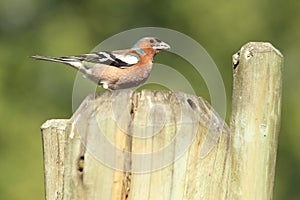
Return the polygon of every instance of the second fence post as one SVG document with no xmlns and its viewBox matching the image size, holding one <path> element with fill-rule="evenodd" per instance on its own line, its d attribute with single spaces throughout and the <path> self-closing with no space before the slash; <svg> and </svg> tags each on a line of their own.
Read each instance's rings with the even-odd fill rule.
<svg viewBox="0 0 300 200">
<path fill-rule="evenodd" d="M 283 56 L 270 43 L 254 42 L 250 42 L 242 47 L 240 51 L 233 56 L 233 65 L 234 69 L 233 80 L 233 99 L 232 103 L 231 128 L 232 161 L 231 172 L 231 199 L 238 200 L 263 200 L 272 199 L 274 182 L 278 138 L 280 123 L 281 100 L 282 80 Z"/>
</svg>

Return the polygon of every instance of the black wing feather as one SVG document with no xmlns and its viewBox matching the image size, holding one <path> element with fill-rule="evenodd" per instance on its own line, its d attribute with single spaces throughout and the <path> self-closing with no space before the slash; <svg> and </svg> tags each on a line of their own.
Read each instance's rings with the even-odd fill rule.
<svg viewBox="0 0 300 200">
<path fill-rule="evenodd" d="M 134 65 L 123 61 L 122 60 L 115 57 L 111 52 L 103 51 L 101 52 L 93 52 L 89 54 L 85 54 L 80 56 L 73 56 L 75 57 L 79 60 L 97 64 L 103 64 L 112 66 L 117 67 L 128 67 Z"/>
</svg>

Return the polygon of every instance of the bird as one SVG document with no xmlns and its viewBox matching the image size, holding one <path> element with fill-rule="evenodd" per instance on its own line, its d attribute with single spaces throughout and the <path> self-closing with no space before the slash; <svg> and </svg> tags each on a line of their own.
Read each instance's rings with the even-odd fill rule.
<svg viewBox="0 0 300 200">
<path fill-rule="evenodd" d="M 151 72 L 154 58 L 156 54 L 162 50 L 166 50 L 170 49 L 170 45 L 163 41 L 155 37 L 143 37 L 134 44 L 132 48 L 120 50 L 106 51 L 93 52 L 76 56 L 66 56 L 58 57 L 40 56 L 38 55 L 32 56 L 33 59 L 51 61 L 66 64 L 74 68 L 83 73 L 85 77 L 89 79 L 105 89 L 110 91 L 135 87 L 145 83 Z"/>
</svg>

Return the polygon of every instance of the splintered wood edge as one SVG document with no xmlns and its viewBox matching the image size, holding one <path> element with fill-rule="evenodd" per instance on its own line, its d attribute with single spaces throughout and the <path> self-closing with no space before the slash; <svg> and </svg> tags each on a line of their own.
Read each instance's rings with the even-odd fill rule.
<svg viewBox="0 0 300 200">
<path fill-rule="evenodd" d="M 233 54 L 232 58 L 233 68 L 233 69 L 237 69 L 237 68 L 240 63 L 241 57 L 239 56 L 243 55 L 247 59 L 251 58 L 253 55 L 253 53 L 259 53 L 270 52 L 274 52 L 279 56 L 283 58 L 283 54 L 270 43 L 268 42 L 248 42 L 248 43 L 241 47 L 241 48 L 237 53 Z"/>
<path fill-rule="evenodd" d="M 63 130 L 65 129 L 67 124 L 69 121 L 69 119 L 51 119 L 49 120 L 48 120 L 44 123 L 42 124 L 41 128 L 42 130 L 47 129 L 51 127 L 52 127 L 59 130 Z"/>
</svg>

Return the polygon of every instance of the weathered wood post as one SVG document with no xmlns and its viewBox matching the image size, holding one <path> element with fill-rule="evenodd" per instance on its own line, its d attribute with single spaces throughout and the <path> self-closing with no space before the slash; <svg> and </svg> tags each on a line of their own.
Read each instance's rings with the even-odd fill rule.
<svg viewBox="0 0 300 200">
<path fill-rule="evenodd" d="M 233 96 L 231 121 L 232 155 L 231 178 L 231 195 L 230 199 L 250 199 L 263 200 L 272 199 L 275 171 L 276 158 L 278 138 L 280 123 L 281 97 L 282 83 L 283 56 L 270 43 L 250 42 L 242 47 L 240 51 L 233 56 L 234 71 L 233 76 Z"/>
<path fill-rule="evenodd" d="M 282 57 L 271 45 L 263 43 L 251 43 L 241 49 L 239 55 L 235 57 L 233 104 L 231 123 L 233 134 L 207 102 L 199 97 L 182 93 L 162 91 L 149 91 L 145 90 L 141 92 L 123 91 L 107 92 L 88 96 L 81 105 L 70 120 L 50 120 L 42 125 L 44 155 L 46 200 L 59 199 L 128 199 L 132 200 L 149 199 L 195 200 L 202 199 L 270 199 L 272 195 L 277 139 L 279 123 L 281 84 L 281 77 Z M 267 192 L 260 196 L 260 192 Z"/>
<path fill-rule="evenodd" d="M 70 120 L 49 120 L 42 126 L 43 134 L 45 167 L 46 199 L 153 199 L 157 200 L 162 199 L 226 199 L 229 181 L 230 163 L 229 147 L 230 138 L 228 126 L 218 116 L 207 102 L 201 98 L 191 95 L 176 92 L 143 90 L 142 92 L 122 91 L 107 92 L 88 96 L 81 105 Z"/>
</svg>

